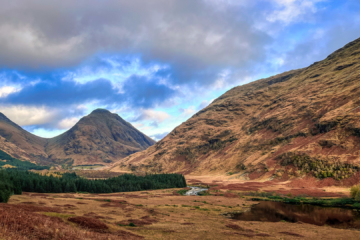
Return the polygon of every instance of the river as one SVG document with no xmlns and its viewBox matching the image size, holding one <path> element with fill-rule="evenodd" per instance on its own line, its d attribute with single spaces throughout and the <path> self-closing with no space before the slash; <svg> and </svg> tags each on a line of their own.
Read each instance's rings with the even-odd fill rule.
<svg viewBox="0 0 360 240">
<path fill-rule="evenodd" d="M 209 190 L 207 188 L 203 188 L 197 187 L 187 186 L 191 188 L 191 190 L 189 190 L 184 194 L 188 196 L 193 196 L 198 195 L 198 193 Z"/>
</svg>

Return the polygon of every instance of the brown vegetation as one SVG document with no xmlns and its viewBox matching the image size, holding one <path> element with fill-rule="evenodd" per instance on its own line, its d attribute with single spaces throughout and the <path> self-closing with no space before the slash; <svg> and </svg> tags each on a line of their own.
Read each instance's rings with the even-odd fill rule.
<svg viewBox="0 0 360 240">
<path fill-rule="evenodd" d="M 285 222 L 248 222 L 229 219 L 220 214 L 226 212 L 237 212 L 248 208 L 258 202 L 250 201 L 255 195 L 239 190 L 232 190 L 226 189 L 229 184 L 231 188 L 243 184 L 236 181 L 229 182 L 218 179 L 200 177 L 202 184 L 213 183 L 214 180 L 218 185 L 216 190 L 210 190 L 212 195 L 202 196 L 176 196 L 171 194 L 174 189 L 167 189 L 142 192 L 135 192 L 112 194 L 67 194 L 45 194 L 37 197 L 27 193 L 20 195 L 13 195 L 8 204 L 0 204 L 0 238 L 9 239 L 138 239 L 151 239 L 239 239 L 239 237 L 250 237 L 256 239 L 277 239 L 286 237 L 285 233 L 279 233 L 279 229 L 286 229 L 286 232 L 302 235 L 307 239 L 316 239 L 321 238 L 334 239 L 338 238 L 356 239 L 358 234 L 357 230 L 348 230 L 305 224 L 296 224 Z M 263 183 L 259 182 L 248 183 L 248 185 L 259 189 L 258 193 L 253 192 L 253 194 L 260 194 L 264 191 L 284 191 L 288 192 L 289 188 L 286 183 L 272 181 Z M 329 194 L 331 189 L 324 192 L 321 188 L 316 190 Z M 32 204 L 22 204 L 31 200 Z M 111 204 L 106 207 L 100 207 L 104 204 Z M 288 234 L 289 238 L 298 236 Z M 74 205 L 78 208 L 67 208 Z M 39 200 L 47 206 L 39 204 Z M 227 193 L 233 197 L 226 197 Z M 86 204 L 75 204 L 79 202 Z M 148 196 L 142 199 L 141 196 Z"/>
<path fill-rule="evenodd" d="M 84 228 L 91 230 L 93 230 L 99 232 L 106 232 L 106 231 L 108 228 L 108 226 L 99 220 L 93 218 L 81 216 L 76 216 L 78 217 L 72 217 L 68 218 L 68 221 L 73 222 L 79 225 Z"/>
<path fill-rule="evenodd" d="M 32 212 L 29 212 L 29 210 L 33 211 L 35 209 L 23 208 L 23 206 L 8 204 L 0 204 L 0 237 L 8 239 L 25 240 L 31 239 L 35 240 L 42 239 L 65 239 L 69 240 L 82 239 L 102 239 L 106 240 L 110 238 L 115 239 L 115 235 L 101 234 L 77 229 L 65 224 L 61 218 L 57 217 L 50 217 L 40 214 Z"/>
<path fill-rule="evenodd" d="M 262 79 L 230 90 L 215 100 L 210 105 L 176 128 L 163 139 L 146 150 L 127 157 L 110 169 L 115 172 L 132 170 L 147 172 L 176 172 L 194 175 L 225 175 L 244 180 L 270 179 L 285 181 L 303 177 L 310 173 L 318 179 L 332 178 L 341 185 L 345 184 L 357 174 L 360 156 L 360 127 L 358 123 L 360 118 L 359 103 L 360 89 L 357 84 L 360 71 L 360 64 L 353 53 L 360 50 L 360 39 L 357 39 L 323 60 L 306 68 L 287 72 L 266 79 Z"/>
</svg>

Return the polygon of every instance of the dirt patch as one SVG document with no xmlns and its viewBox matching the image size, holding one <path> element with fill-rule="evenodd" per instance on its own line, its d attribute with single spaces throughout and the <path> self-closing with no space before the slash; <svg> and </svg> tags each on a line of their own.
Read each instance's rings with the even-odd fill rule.
<svg viewBox="0 0 360 240">
<path fill-rule="evenodd" d="M 238 225 L 234 224 L 227 224 L 226 227 L 236 230 L 248 232 L 253 232 L 253 230 L 249 229 L 245 229 L 242 227 Z"/>
<path fill-rule="evenodd" d="M 229 193 L 227 192 L 223 194 L 224 197 L 229 198 L 236 198 L 240 197 L 236 194 L 232 193 Z"/>
<path fill-rule="evenodd" d="M 99 220 L 93 218 L 81 216 L 77 216 L 79 217 L 72 217 L 68 218 L 68 221 L 73 222 L 81 226 L 82 227 L 99 232 L 105 232 L 108 230 L 108 226 Z"/>
<path fill-rule="evenodd" d="M 181 223 L 181 225 L 196 225 L 193 223 L 187 222 L 185 223 Z"/>
<path fill-rule="evenodd" d="M 105 219 L 110 220 L 114 218 L 109 217 L 105 217 L 97 214 L 93 212 L 89 212 L 91 213 L 87 213 L 82 216 L 89 217 L 91 217 L 97 219 Z"/>
<path fill-rule="evenodd" d="M 296 233 L 290 232 L 285 232 L 287 231 L 283 232 L 279 232 L 279 233 L 282 234 L 298 237 L 303 237 L 305 236 Z"/>
<path fill-rule="evenodd" d="M 201 184 L 203 183 L 199 180 L 194 179 L 190 179 L 186 182 L 192 183 L 196 183 Z"/>
<path fill-rule="evenodd" d="M 140 236 L 130 232 L 122 230 L 120 230 L 116 232 L 117 236 L 121 237 L 125 239 L 131 240 L 144 239 L 144 237 L 142 236 Z"/>
<path fill-rule="evenodd" d="M 263 233 L 254 234 L 250 233 L 246 233 L 232 232 L 225 232 L 225 234 L 232 235 L 239 235 L 251 238 L 254 237 L 258 237 L 256 236 L 263 237 L 270 237 L 271 235 Z"/>
<path fill-rule="evenodd" d="M 124 195 L 123 196 L 123 197 L 128 198 L 135 198 L 146 199 L 148 198 L 140 195 L 130 194 L 126 194 Z"/>
<path fill-rule="evenodd" d="M 160 213 L 154 209 L 146 209 L 147 212 L 152 215 L 159 215 Z"/>
<path fill-rule="evenodd" d="M 112 202 L 108 202 L 104 204 L 100 205 L 100 207 L 104 207 L 104 208 L 108 207 L 112 207 L 124 209 L 128 207 L 126 206 L 129 206 L 126 202 L 124 203 L 120 201 L 119 202 L 111 201 Z"/>
<path fill-rule="evenodd" d="M 69 204 L 65 204 L 64 206 L 63 204 L 63 207 L 68 208 L 76 208 L 76 206 L 74 205 Z"/>
<path fill-rule="evenodd" d="M 117 223 L 117 224 L 124 225 L 129 225 L 131 223 L 135 224 L 137 226 L 151 225 L 152 224 L 158 222 L 158 220 L 150 218 L 149 216 L 145 216 L 140 219 L 130 219 L 118 222 Z"/>
<path fill-rule="evenodd" d="M 258 178 L 264 174 L 266 173 L 263 171 L 255 171 L 251 173 L 247 176 L 251 179 L 249 180 L 253 180 Z"/>
<path fill-rule="evenodd" d="M 48 195 L 47 194 L 37 193 L 31 193 L 33 194 L 28 193 L 27 194 L 32 196 L 33 197 L 47 197 Z"/>
<path fill-rule="evenodd" d="M 71 194 L 65 194 L 59 197 L 66 198 L 75 198 L 75 196 Z"/>
<path fill-rule="evenodd" d="M 210 190 L 229 190 L 248 191 L 257 191 L 261 188 L 267 187 L 272 185 L 276 185 L 276 183 L 267 181 L 268 182 L 253 182 L 237 183 L 225 185 L 219 185 L 215 187 L 211 187 Z"/>
</svg>

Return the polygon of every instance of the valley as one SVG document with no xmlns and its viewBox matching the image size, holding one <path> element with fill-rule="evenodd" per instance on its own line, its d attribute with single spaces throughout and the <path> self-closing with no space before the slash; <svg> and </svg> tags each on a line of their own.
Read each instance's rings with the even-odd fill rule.
<svg viewBox="0 0 360 240">
<path fill-rule="evenodd" d="M 208 177 L 198 177 L 193 176 L 186 178 L 189 185 L 210 186 L 209 195 L 197 196 L 182 196 L 177 193 L 180 189 L 149 190 L 136 192 L 101 194 L 68 193 L 58 194 L 28 193 L 12 196 L 8 204 L 0 204 L 0 218 L 6 227 L 0 230 L 0 236 L 13 236 L 13 239 L 21 239 L 24 234 L 28 236 L 50 236 L 55 239 L 61 236 L 71 239 L 113 239 L 244 239 L 297 239 L 301 238 L 310 239 L 357 239 L 358 231 L 354 229 L 346 229 L 315 225 L 301 222 L 295 223 L 284 221 L 271 222 L 263 221 L 239 221 L 226 217 L 226 213 L 246 211 L 259 202 L 251 200 L 255 192 L 262 192 L 266 191 L 287 194 L 288 186 L 284 183 L 272 184 L 268 182 L 251 182 Z M 309 198 L 313 196 L 327 198 L 348 196 L 350 189 L 328 188 L 314 188 L 306 189 Z M 9 222 L 5 221 L 4 214 L 11 211 L 20 214 L 27 214 L 25 223 L 21 223 L 21 229 L 14 231 L 16 224 L 16 217 Z M 34 218 L 39 218 L 36 222 L 32 222 Z M 283 211 L 279 209 L 279 214 Z M 35 226 L 35 230 L 30 230 Z"/>
<path fill-rule="evenodd" d="M 228 240 L 236 239 L 287 240 L 299 239 L 322 240 L 360 240 L 360 0 L 150 0 L 88 0 L 84 1 L 0 0 L 0 240 Z"/>
</svg>

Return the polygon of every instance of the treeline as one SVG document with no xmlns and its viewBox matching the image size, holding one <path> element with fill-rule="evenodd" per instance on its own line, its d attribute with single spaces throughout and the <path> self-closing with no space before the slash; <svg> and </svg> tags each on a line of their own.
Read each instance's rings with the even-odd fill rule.
<svg viewBox="0 0 360 240">
<path fill-rule="evenodd" d="M 2 167 L 5 165 L 10 165 L 20 170 L 39 170 L 48 169 L 51 167 L 47 166 L 40 166 L 30 162 L 26 161 L 22 161 L 18 159 L 12 157 L 4 151 L 0 150 L 0 167 Z"/>
<path fill-rule="evenodd" d="M 179 174 L 160 174 L 141 176 L 136 176 L 131 174 L 127 174 L 103 180 L 90 180 L 78 177 L 75 173 L 66 173 L 61 176 L 63 177 L 44 176 L 34 173 L 26 171 L 10 170 L 0 170 L 0 202 L 6 202 L 11 194 L 21 194 L 22 192 L 55 193 L 80 192 L 97 193 L 104 193 L 121 192 L 136 191 L 154 189 L 177 188 L 186 187 L 186 182 L 184 176 Z"/>
</svg>

